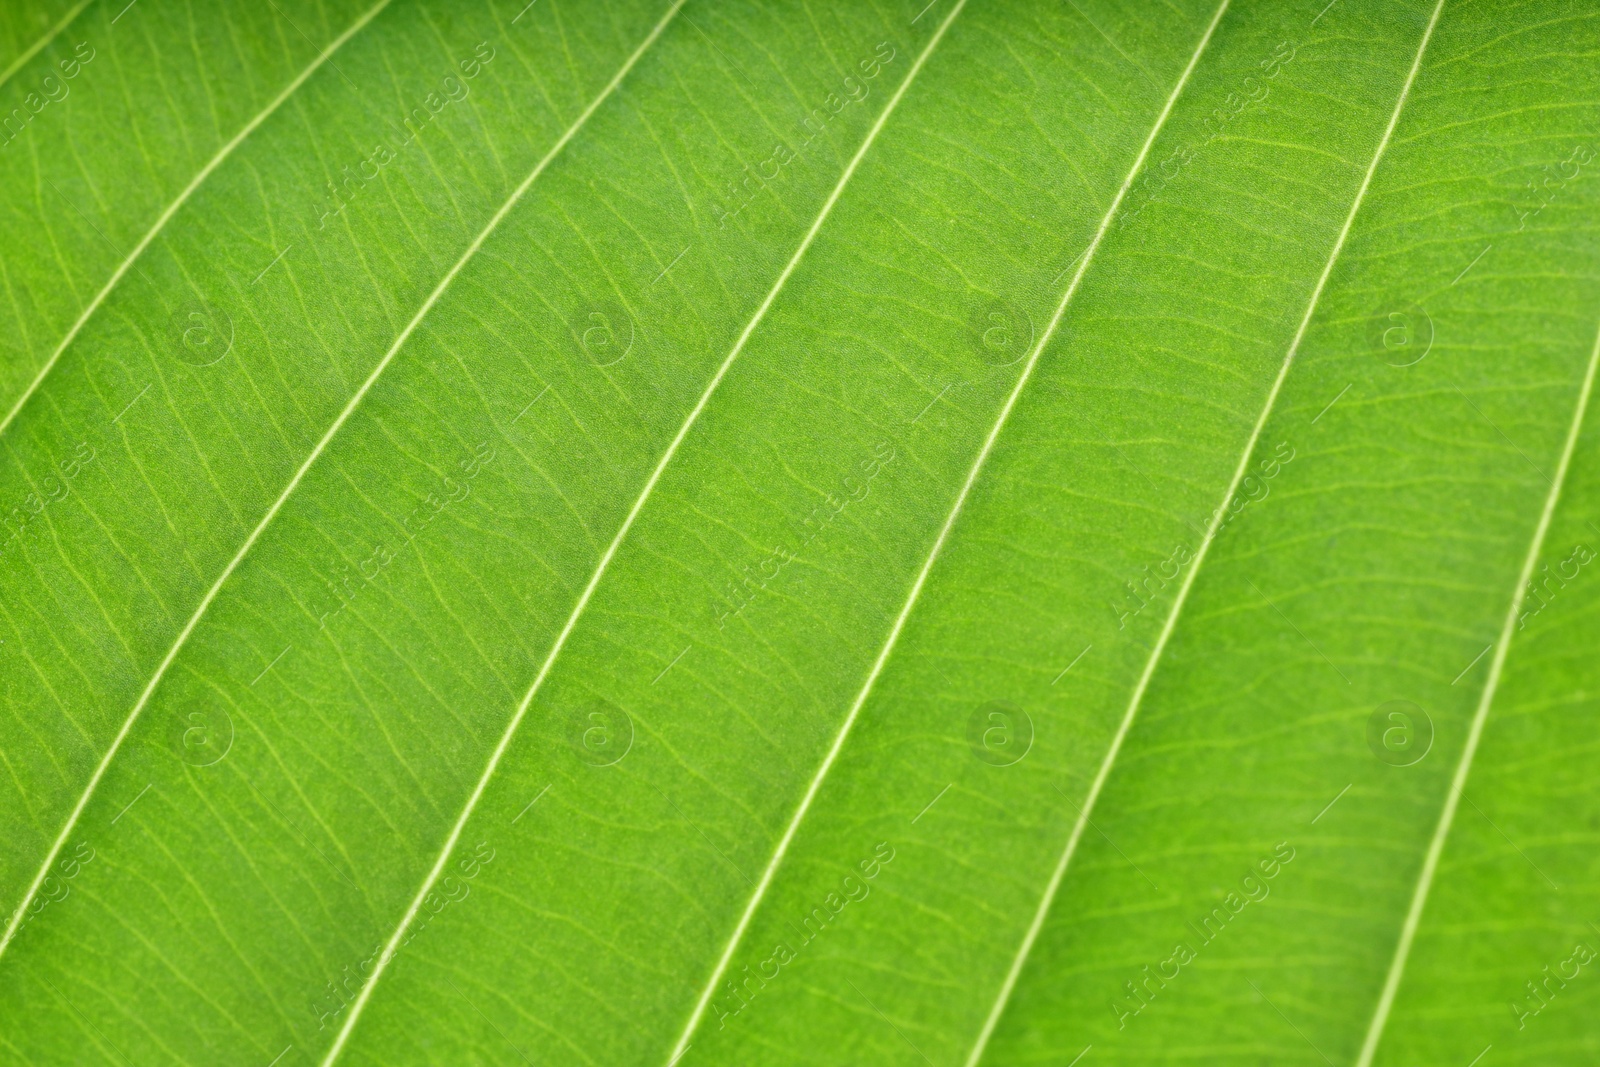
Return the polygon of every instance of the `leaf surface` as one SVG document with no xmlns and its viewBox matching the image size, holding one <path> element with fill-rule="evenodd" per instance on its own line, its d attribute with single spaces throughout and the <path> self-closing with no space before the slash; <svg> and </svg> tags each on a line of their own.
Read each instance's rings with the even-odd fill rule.
<svg viewBox="0 0 1600 1067">
<path fill-rule="evenodd" d="M 1006 4 L 433 3 L 101 4 L 0 16 L 0 95 L 70 84 L 0 149 L 7 323 L 0 426 L 0 829 L 0 1058 L 21 1063 L 837 1064 L 1589 1062 L 1600 917 L 1592 734 L 1600 501 L 1593 386 L 1600 360 L 1599 17 L 1579 0 L 1495 5 L 1452 0 Z M 96 57 L 63 80 L 79 39 Z"/>
</svg>

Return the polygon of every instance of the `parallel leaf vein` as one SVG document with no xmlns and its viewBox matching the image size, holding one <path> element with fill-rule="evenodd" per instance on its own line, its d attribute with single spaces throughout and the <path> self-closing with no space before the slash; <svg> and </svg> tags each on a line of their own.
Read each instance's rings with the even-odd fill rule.
<svg viewBox="0 0 1600 1067">
<path fill-rule="evenodd" d="M 65 15 L 38 40 L 21 54 L 0 73 L 0 86 L 4 85 L 19 69 L 25 65 L 40 51 L 46 47 L 70 25 L 91 0 L 79 0 Z"/>
<path fill-rule="evenodd" d="M 0 421 L 0 436 L 4 433 L 57 364 L 63 353 L 136 261 L 198 188 L 232 153 L 235 149 L 285 102 L 339 49 L 364 28 L 389 4 L 390 0 L 380 0 L 332 42 L 291 82 L 210 159 L 161 214 L 80 314 L 19 398 Z"/>
<path fill-rule="evenodd" d="M 1270 416 L 1374 176 L 1388 146 L 1418 72 L 1434 28 L 1443 9 L 1444 0 L 1437 1 L 1389 119 L 1311 295 L 1306 308 L 1220 503 L 1211 519 L 1133 691 L 1124 714 L 1085 797 L 1066 843 L 991 1011 L 967 1061 L 967 1067 L 977 1065 L 1011 995 L 1048 914 L 1121 749 L 1131 729 L 1149 685 L 1174 630 L 1189 593 L 1217 535 L 1228 504 L 1240 488 L 1261 435 Z"/>
<path fill-rule="evenodd" d="M 860 144 L 799 244 L 658 461 L 595 568 L 526 693 L 513 714 L 431 868 L 386 945 L 347 1014 L 344 1025 L 323 1060 L 323 1067 L 330 1067 L 340 1055 L 372 994 L 408 929 L 441 876 L 465 828 L 511 744 L 521 724 L 610 565 L 664 473 L 737 359 L 811 246 L 866 155 L 965 1 L 960 0 L 923 50 Z M 710 995 L 702 998 L 686 1029 L 684 1042 L 693 1030 Z M 679 0 L 650 38 L 659 34 L 684 1 Z"/>
<path fill-rule="evenodd" d="M 490 220 L 427 297 L 292 476 L 288 483 L 208 590 L 158 666 L 93 773 L 0 939 L 0 957 L 11 943 L 26 912 L 109 767 L 167 671 L 231 575 L 238 568 L 328 446 L 357 408 L 431 309 L 525 193 L 613 91 L 686 0 L 678 0 L 653 31 L 541 159 Z M 346 40 L 390 1 L 383 0 L 339 40 Z"/>
<path fill-rule="evenodd" d="M 1485 684 L 1470 724 L 1469 731 L 1423 863 L 1380 996 L 1355 1067 L 1371 1067 L 1395 1000 L 1438 866 L 1459 806 L 1514 636 L 1525 592 L 1530 586 L 1581 432 L 1600 361 L 1600 334 L 1597 334 L 1557 467 L 1516 582 L 1501 631 L 1497 639 Z"/>
</svg>

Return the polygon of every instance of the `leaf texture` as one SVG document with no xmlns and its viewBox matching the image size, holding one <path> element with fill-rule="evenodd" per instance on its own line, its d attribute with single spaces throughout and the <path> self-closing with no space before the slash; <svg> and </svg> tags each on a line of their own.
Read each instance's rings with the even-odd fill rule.
<svg viewBox="0 0 1600 1067">
<path fill-rule="evenodd" d="M 1600 14 L 1581 0 L 1167 0 L 565 3 L 84 1 L 0 11 L 1 212 L 0 449 L 0 1063 L 709 1064 L 1590 1063 L 1599 1052 L 1600 802 L 1592 775 L 1600 489 L 1593 387 L 1600 362 Z"/>
</svg>

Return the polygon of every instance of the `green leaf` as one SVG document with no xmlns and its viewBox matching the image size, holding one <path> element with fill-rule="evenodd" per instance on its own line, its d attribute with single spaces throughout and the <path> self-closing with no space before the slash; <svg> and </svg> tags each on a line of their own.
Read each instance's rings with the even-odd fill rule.
<svg viewBox="0 0 1600 1067">
<path fill-rule="evenodd" d="M 0 454 L 0 1061 L 42 1064 L 601 1064 L 1590 1063 L 1600 1051 L 1600 793 L 1594 788 L 1600 427 L 1590 401 L 1600 357 L 1600 15 L 1580 0 L 1495 5 L 1457 0 L 722 3 L 690 1 L 91 3 L 0 13 L 0 185 L 4 207 Z"/>
</svg>

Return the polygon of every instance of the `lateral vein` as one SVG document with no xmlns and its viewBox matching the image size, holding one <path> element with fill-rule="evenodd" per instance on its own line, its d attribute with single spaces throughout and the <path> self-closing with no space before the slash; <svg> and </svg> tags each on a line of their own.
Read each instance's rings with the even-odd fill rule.
<svg viewBox="0 0 1600 1067">
<path fill-rule="evenodd" d="M 609 95 L 685 0 L 677 0 L 672 9 L 599 94 L 573 122 L 505 202 L 430 293 L 332 423 L 206 593 L 150 679 L 98 765 L 0 940 L 0 957 L 14 938 L 20 922 L 117 753 L 169 668 L 225 584 L 374 385 L 421 322 L 509 212 Z M 382 1 L 339 39 L 344 41 L 391 1 Z"/>
<path fill-rule="evenodd" d="M 1525 591 L 1532 579 L 1584 421 L 1600 361 L 1600 333 L 1597 334 L 1560 459 L 1514 589 L 1482 693 L 1423 864 L 1380 997 L 1366 1035 L 1356 1067 L 1371 1067 L 1403 976 L 1407 961 L 1452 824 L 1466 785 L 1509 650 Z"/>
<path fill-rule="evenodd" d="M 941 28 L 869 131 L 802 240 L 664 452 L 594 570 L 525 695 L 515 711 L 422 885 L 381 953 L 370 977 L 363 985 L 336 1040 L 323 1061 L 323 1067 L 331 1067 L 342 1050 L 374 988 L 394 956 L 402 938 L 435 885 L 534 700 L 611 563 L 665 471 L 721 383 L 815 239 L 853 175 L 923 63 Z M 678 0 L 656 31 L 660 31 L 685 0 Z"/>
<path fill-rule="evenodd" d="M 821 227 L 865 150 L 856 155 L 806 236 L 665 451 L 598 564 L 542 664 L 530 688 L 515 711 L 428 874 L 384 948 L 346 1016 L 344 1023 L 321 1063 L 325 1067 L 331 1067 L 347 1043 L 374 989 L 398 950 L 400 943 L 443 871 L 465 827 L 511 743 L 532 702 L 618 550 L 672 458 Z M 672 21 L 687 0 L 676 0 L 607 86 L 580 118 L 579 125 L 603 102 Z M 868 145 L 882 122 L 869 134 Z"/>
<path fill-rule="evenodd" d="M 13 75 L 39 52 L 53 41 L 70 25 L 87 5 L 90 0 L 79 0 L 63 17 L 38 40 L 0 73 L 0 86 L 4 85 Z"/>
<path fill-rule="evenodd" d="M 1304 313 L 1239 460 L 1219 508 L 1214 513 L 1137 682 L 1122 719 L 1086 795 L 1065 846 L 1000 991 L 965 1067 L 976 1067 L 1006 1005 L 1050 909 L 1121 748 L 1128 735 L 1196 577 L 1219 530 L 1229 500 L 1235 495 L 1248 469 L 1248 465 L 1289 372 L 1374 175 L 1393 134 L 1445 1 L 1438 0 L 1390 117 L 1312 293 Z"/>
<path fill-rule="evenodd" d="M 380 0 L 332 42 L 310 64 L 213 156 L 156 220 L 76 319 L 26 389 L 0 421 L 0 436 L 4 433 L 54 368 L 65 351 L 135 262 L 198 188 L 231 154 L 236 148 L 286 101 L 347 42 L 367 25 L 389 4 L 391 0 Z"/>
<path fill-rule="evenodd" d="M 865 689 L 854 705 L 778 844 L 753 892 L 685 1026 L 681 1036 L 668 1057 L 668 1067 L 677 1062 L 688 1049 L 716 989 L 778 869 L 785 853 L 821 784 L 836 757 L 865 697 Z M 908 89 L 951 25 L 964 8 L 966 0 L 959 0 L 944 18 L 917 58 L 908 74 L 888 104 L 846 172 L 846 179 Z M 887 647 L 874 665 L 873 677 L 880 668 L 887 653 Z M 918 588 L 927 570 L 926 565 L 918 580 Z M 834 196 L 844 187 L 842 180 Z"/>
</svg>

